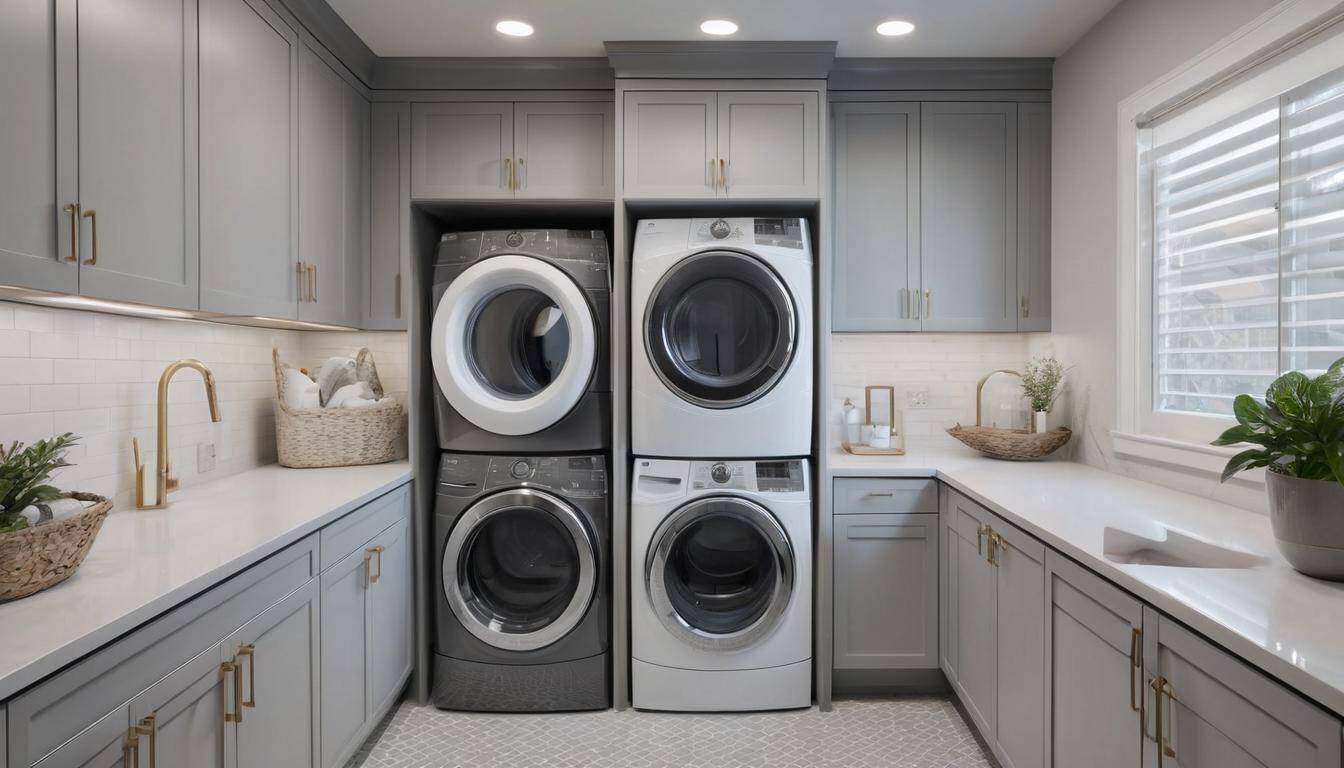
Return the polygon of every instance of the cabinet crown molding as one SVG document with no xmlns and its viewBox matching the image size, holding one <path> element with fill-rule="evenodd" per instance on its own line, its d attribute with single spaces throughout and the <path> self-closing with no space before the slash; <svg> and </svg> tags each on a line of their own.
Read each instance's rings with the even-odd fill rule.
<svg viewBox="0 0 1344 768">
<path fill-rule="evenodd" d="M 826 79 L 834 61 L 837 43 L 833 41 L 609 41 L 604 44 L 612 68 L 617 78 L 759 78 Z"/>
<path fill-rule="evenodd" d="M 836 58 L 829 74 L 828 91 L 855 90 L 1051 90 L 1054 59 L 1049 58 Z"/>
</svg>

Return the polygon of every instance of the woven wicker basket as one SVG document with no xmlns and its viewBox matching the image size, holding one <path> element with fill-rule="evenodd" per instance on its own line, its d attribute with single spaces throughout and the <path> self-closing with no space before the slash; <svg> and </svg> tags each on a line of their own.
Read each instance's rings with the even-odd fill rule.
<svg viewBox="0 0 1344 768">
<path fill-rule="evenodd" d="M 946 431 L 961 442 L 987 456 L 999 459 L 1015 461 L 1027 461 L 1040 460 L 1066 444 L 1071 438 L 1071 431 L 1067 428 L 1060 428 L 1042 433 L 1037 433 L 1021 429 L 1010 429 L 978 426 L 965 427 L 958 425 Z"/>
<path fill-rule="evenodd" d="M 83 493 L 67 493 L 67 497 L 83 501 L 97 502 L 81 513 L 56 521 L 33 526 L 16 532 L 0 534 L 0 602 L 26 597 L 59 583 L 75 573 L 90 549 L 112 505 L 111 501 L 101 496 Z"/>
<path fill-rule="evenodd" d="M 405 427 L 405 414 L 402 405 L 392 397 L 366 408 L 325 408 L 292 409 L 285 405 L 283 398 L 283 372 L 288 366 L 279 360 L 278 350 L 272 350 L 277 388 L 275 406 L 277 454 L 280 465 L 295 468 L 336 467 L 384 463 L 398 458 L 398 443 Z M 359 364 L 371 359 L 368 349 L 361 349 L 356 359 Z"/>
</svg>

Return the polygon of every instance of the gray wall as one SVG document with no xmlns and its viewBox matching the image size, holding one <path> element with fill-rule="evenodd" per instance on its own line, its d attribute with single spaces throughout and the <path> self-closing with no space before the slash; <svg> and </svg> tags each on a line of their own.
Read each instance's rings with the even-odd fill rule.
<svg viewBox="0 0 1344 768">
<path fill-rule="evenodd" d="M 1072 447 L 1075 460 L 1254 508 L 1264 505 L 1263 491 L 1235 484 L 1220 487 L 1215 476 L 1185 474 L 1115 458 L 1109 436 L 1116 423 L 1117 264 L 1116 243 L 1117 211 L 1117 103 L 1242 27 L 1274 5 L 1276 0 L 1124 0 L 1055 62 L 1053 100 L 1053 347 L 1063 361 L 1077 366 L 1071 374 L 1068 407 L 1077 436 Z"/>
</svg>

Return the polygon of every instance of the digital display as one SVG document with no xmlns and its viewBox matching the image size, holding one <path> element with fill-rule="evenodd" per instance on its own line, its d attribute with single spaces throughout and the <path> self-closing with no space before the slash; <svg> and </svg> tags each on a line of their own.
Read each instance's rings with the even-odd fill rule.
<svg viewBox="0 0 1344 768">
<path fill-rule="evenodd" d="M 798 233 L 798 219 L 790 219 L 777 218 L 769 219 L 759 218 L 754 220 L 754 230 L 756 235 L 785 236 L 792 235 L 796 237 Z"/>
<path fill-rule="evenodd" d="M 784 461 L 778 462 L 758 462 L 756 466 L 758 479 L 778 479 L 787 480 L 793 477 L 794 471 L 796 467 L 796 462 Z"/>
</svg>

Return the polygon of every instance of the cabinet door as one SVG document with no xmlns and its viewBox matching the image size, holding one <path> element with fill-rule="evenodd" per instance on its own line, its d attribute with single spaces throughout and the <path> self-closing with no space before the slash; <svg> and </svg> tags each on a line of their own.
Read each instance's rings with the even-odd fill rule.
<svg viewBox="0 0 1344 768">
<path fill-rule="evenodd" d="M 0 90 L 0 134 L 4 139 L 0 144 L 0 282 L 68 294 L 78 291 L 78 264 L 72 257 L 70 215 L 61 209 L 78 201 L 77 148 L 77 104 L 75 36 L 75 0 L 5 0 L 0 6 Z"/>
<path fill-rule="evenodd" d="M 1098 768 L 1132 768 L 1140 764 L 1140 739 L 1135 737 L 1140 730 L 1143 680 L 1141 665 L 1142 603 L 1052 551 L 1047 554 L 1049 617 L 1049 633 L 1046 639 L 1049 685 L 1046 690 L 1047 766 L 1058 767 L 1089 765 Z"/>
<path fill-rule="evenodd" d="M 764 198 L 814 199 L 819 196 L 818 169 L 819 146 L 818 93 L 773 91 L 769 92 L 722 92 L 718 94 L 718 154 L 724 165 L 721 192 L 729 197 L 754 199 Z"/>
<path fill-rule="evenodd" d="M 995 732 L 1000 761 L 1004 768 L 1029 768 L 1042 765 L 1044 758 L 1046 668 L 1044 655 L 1046 627 L 1045 604 L 1045 549 L 1041 543 L 996 517 L 991 516 L 989 523 L 994 532 L 996 542 L 992 562 L 997 578 L 997 626 L 995 634 L 997 659 Z"/>
<path fill-rule="evenodd" d="M 516 104 L 514 114 L 514 151 L 516 155 L 516 197 L 534 199 L 612 199 L 614 195 L 614 102 L 538 102 Z"/>
<path fill-rule="evenodd" d="M 405 300 L 409 273 L 409 233 L 410 105 L 406 103 L 380 103 L 371 104 L 370 248 L 365 279 L 364 328 L 384 330 L 405 330 L 407 325 Z"/>
<path fill-rule="evenodd" d="M 224 641 L 225 652 L 240 666 L 244 700 L 240 722 L 232 723 L 224 736 L 234 741 L 238 768 L 313 768 L 318 751 L 318 582 L 315 578 L 249 622 Z"/>
<path fill-rule="evenodd" d="M 375 580 L 369 588 L 368 635 L 371 716 L 377 716 L 388 709 L 399 697 L 412 665 L 413 626 L 412 607 L 412 569 L 413 553 L 410 542 L 410 522 L 403 520 L 390 528 L 372 542 Z"/>
<path fill-rule="evenodd" d="M 1018 105 L 1019 144 L 1017 213 L 1018 225 L 1017 275 L 1019 298 L 1019 331 L 1049 331 L 1051 323 L 1051 106 L 1047 103 L 1024 103 Z"/>
<path fill-rule="evenodd" d="M 297 309 L 299 320 L 353 326 L 359 325 L 362 305 L 358 282 L 367 242 L 368 103 L 313 51 L 303 49 L 299 91 L 300 143 L 299 166 L 299 260 L 311 271 L 305 297 Z"/>
<path fill-rule="evenodd" d="M 928 669 L 937 668 L 938 628 L 937 598 L 938 580 L 938 516 L 933 514 L 844 515 L 835 517 L 835 567 L 834 666 L 838 669 Z"/>
<path fill-rule="evenodd" d="M 34 768 L 138 768 L 134 759 L 137 747 L 131 745 L 129 730 L 129 707 L 123 704 L 107 714 L 34 764 Z"/>
<path fill-rule="evenodd" d="M 923 329 L 938 331 L 1000 331 L 1017 329 L 1017 126 L 1016 105 L 1004 103 L 946 103 L 921 104 L 921 274 L 925 293 Z"/>
<path fill-rule="evenodd" d="M 508 102 L 490 103 L 462 103 L 416 104 L 412 106 L 412 166 L 411 195 L 417 199 L 471 199 L 512 197 L 511 179 L 514 133 L 513 126 L 514 106 Z"/>
<path fill-rule="evenodd" d="M 997 699 L 998 654 L 997 627 L 997 570 L 988 562 L 984 536 L 977 533 L 988 521 L 988 513 L 956 493 L 947 493 L 948 507 L 944 514 L 950 560 L 949 587 L 949 653 L 955 672 L 952 684 L 979 730 L 988 738 L 995 733 L 995 710 Z"/>
<path fill-rule="evenodd" d="M 130 719 L 137 736 L 141 765 L 181 766 L 192 768 L 222 768 L 226 765 L 225 730 L 221 708 L 224 698 L 224 677 L 221 673 L 221 648 L 217 643 L 136 697 L 130 704 Z"/>
<path fill-rule="evenodd" d="M 294 319 L 297 311 L 298 195 L 298 51 L 296 34 L 261 0 L 200 0 L 200 198 L 201 308 L 210 312 Z"/>
<path fill-rule="evenodd" d="M 1155 742 L 1160 721 L 1162 741 L 1168 748 L 1162 765 L 1184 768 L 1331 768 L 1341 765 L 1341 736 L 1338 720 L 1151 608 L 1145 609 L 1145 640 L 1144 665 L 1148 682 L 1159 676 L 1169 682 L 1161 702 L 1161 720 L 1151 684 L 1146 687 L 1149 737 L 1145 742 L 1145 766 L 1156 768 L 1159 764 Z"/>
<path fill-rule="evenodd" d="M 717 100 L 714 92 L 661 92 L 628 92 L 624 94 L 623 129 L 623 193 L 626 198 L 711 198 L 718 195 Z"/>
<path fill-rule="evenodd" d="M 842 103 L 834 105 L 835 207 L 838 234 L 835 240 L 833 326 L 835 331 L 919 331 L 920 251 L 920 136 L 919 103 Z"/>
<path fill-rule="evenodd" d="M 78 0 L 79 192 L 84 214 L 80 239 L 80 294 L 185 309 L 199 308 L 198 165 L 197 3 L 193 0 Z"/>
<path fill-rule="evenodd" d="M 361 550 L 351 554 L 321 575 L 321 767 L 341 766 L 358 747 L 357 741 L 368 719 L 371 705 L 368 669 L 368 599 L 370 558 Z"/>
</svg>

